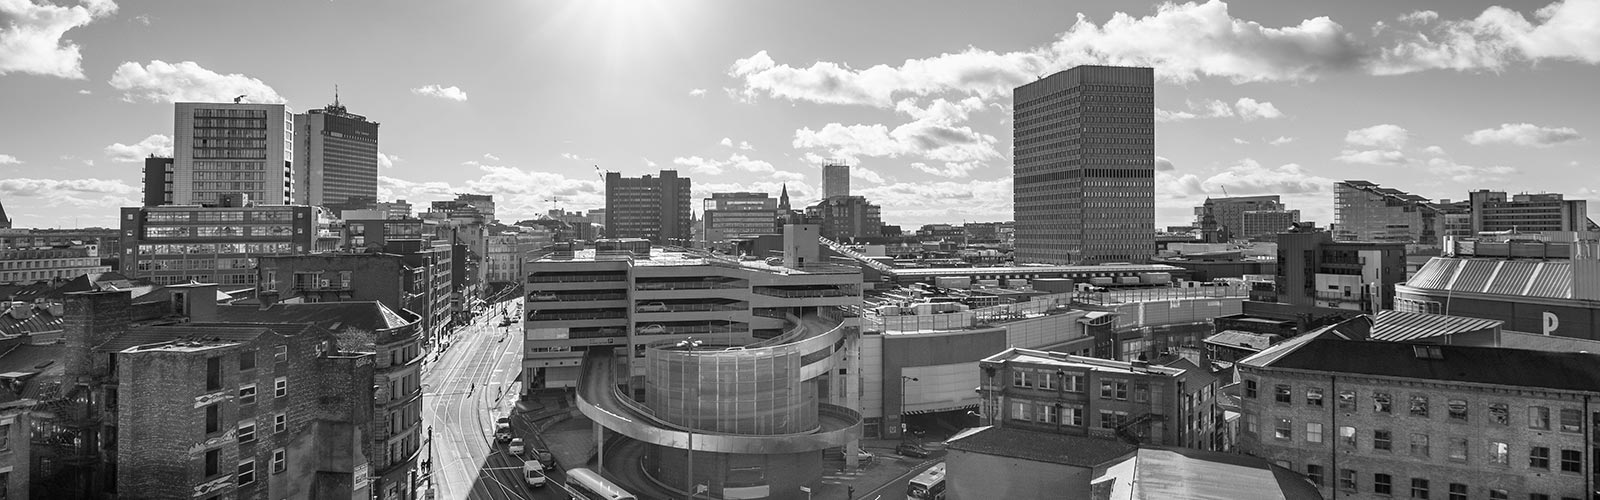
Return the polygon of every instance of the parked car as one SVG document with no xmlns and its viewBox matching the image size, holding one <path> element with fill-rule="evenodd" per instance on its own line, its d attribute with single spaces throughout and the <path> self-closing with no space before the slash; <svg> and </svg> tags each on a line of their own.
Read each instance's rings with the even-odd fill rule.
<svg viewBox="0 0 1600 500">
<path fill-rule="evenodd" d="M 903 456 L 918 458 L 926 458 L 931 455 L 930 451 L 920 445 L 912 443 L 902 443 L 896 447 L 896 453 Z"/>
<path fill-rule="evenodd" d="M 509 453 L 516 456 L 521 456 L 525 450 L 525 446 L 523 440 L 520 438 L 515 438 L 510 441 L 508 449 Z"/>
<path fill-rule="evenodd" d="M 858 449 L 857 457 L 858 461 L 863 464 L 870 463 L 875 459 L 875 455 L 865 450 Z M 841 459 L 845 459 L 845 450 L 840 449 Z"/>
<path fill-rule="evenodd" d="M 660 324 L 651 324 L 637 329 L 636 334 L 663 334 L 667 331 L 665 326 Z"/>
<path fill-rule="evenodd" d="M 533 301 L 549 301 L 556 300 L 557 296 L 553 293 L 543 292 L 536 292 L 528 294 L 528 300 Z"/>
<path fill-rule="evenodd" d="M 668 312 L 669 310 L 665 304 L 661 302 L 652 302 L 639 305 L 636 311 L 641 313 L 650 312 Z"/>
</svg>

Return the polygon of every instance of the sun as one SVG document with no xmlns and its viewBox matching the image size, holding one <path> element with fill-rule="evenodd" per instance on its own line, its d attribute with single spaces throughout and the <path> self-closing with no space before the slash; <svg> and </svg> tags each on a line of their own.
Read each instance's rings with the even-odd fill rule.
<svg viewBox="0 0 1600 500">
<path fill-rule="evenodd" d="M 677 2 L 666 0 L 571 0 L 552 4 L 560 6 L 545 13 L 546 18 L 539 28 L 545 40 L 555 39 L 571 45 L 565 49 L 596 58 L 607 69 L 624 69 L 639 58 L 660 57 L 663 51 L 684 50 L 687 44 L 682 22 L 698 12 L 698 2 Z"/>
</svg>

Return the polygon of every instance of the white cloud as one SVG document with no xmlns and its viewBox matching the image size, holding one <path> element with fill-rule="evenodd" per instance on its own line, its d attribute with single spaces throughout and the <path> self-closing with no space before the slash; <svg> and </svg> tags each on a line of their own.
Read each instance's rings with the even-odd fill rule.
<svg viewBox="0 0 1600 500">
<path fill-rule="evenodd" d="M 145 158 L 151 156 L 172 157 L 172 138 L 161 134 L 153 134 L 135 144 L 127 145 L 120 143 L 115 143 L 105 148 L 104 153 L 114 161 L 123 162 L 143 162 Z"/>
<path fill-rule="evenodd" d="M 1488 181 L 1502 179 L 1506 176 L 1515 174 L 1519 171 L 1515 167 L 1501 166 L 1479 167 L 1461 164 L 1446 158 L 1430 158 L 1423 164 L 1430 174 L 1447 178 L 1460 183 L 1480 183 Z"/>
<path fill-rule="evenodd" d="M 1199 118 L 1196 114 L 1184 111 L 1173 111 L 1157 108 L 1155 111 L 1155 118 L 1157 122 L 1172 122 L 1181 121 Z"/>
<path fill-rule="evenodd" d="M 93 91 L 86 89 L 81 89 L 76 92 L 81 95 L 91 95 Z"/>
<path fill-rule="evenodd" d="M 1600 16 L 1600 0 L 1567 0 L 1552 3 L 1535 11 L 1535 21 L 1530 21 L 1521 13 L 1505 7 L 1490 6 L 1474 19 L 1439 21 L 1437 14 L 1426 11 L 1407 15 L 1401 20 L 1418 25 L 1419 32 L 1403 34 L 1401 40 L 1383 50 L 1369 65 L 1369 71 L 1378 74 L 1399 74 L 1435 69 L 1451 69 L 1461 71 L 1484 70 L 1497 71 L 1516 61 L 1567 60 L 1600 65 L 1600 30 L 1596 23 Z"/>
<path fill-rule="evenodd" d="M 654 168 L 658 166 L 656 162 L 649 159 L 650 158 L 641 157 L 641 159 L 647 167 Z"/>
<path fill-rule="evenodd" d="M 79 45 L 63 38 L 68 30 L 88 25 L 95 20 L 112 15 L 119 7 L 110 0 L 93 0 L 71 7 L 56 6 L 48 2 L 36 3 L 31 0 L 0 0 L 0 18 L 8 21 L 5 26 L 0 26 L 0 75 L 17 73 L 75 79 L 85 78 L 82 68 L 82 56 Z"/>
<path fill-rule="evenodd" d="M 724 137 L 719 143 L 721 146 L 748 151 L 755 149 L 748 141 L 740 141 L 736 144 L 729 137 Z"/>
<path fill-rule="evenodd" d="M 488 165 L 475 165 L 480 176 L 458 185 L 438 181 L 418 182 L 379 175 L 379 198 L 384 200 L 405 199 L 418 206 L 434 201 L 453 199 L 456 193 L 468 192 L 493 195 L 495 199 L 498 219 L 508 223 L 537 217 L 553 206 L 549 199 L 559 199 L 562 208 L 584 210 L 604 206 L 604 186 L 600 181 L 568 178 L 560 174 L 534 171 L 510 166 Z"/>
<path fill-rule="evenodd" d="M 1304 170 L 1300 165 L 1291 163 L 1272 168 L 1263 166 L 1255 160 L 1246 158 L 1239 163 L 1202 181 L 1201 185 L 1209 192 L 1218 191 L 1225 187 L 1230 195 L 1278 194 L 1282 195 L 1316 193 L 1332 193 L 1335 181 L 1328 178 L 1312 175 Z"/>
<path fill-rule="evenodd" d="M 725 147 L 733 147 L 732 139 L 725 137 L 718 143 Z"/>
<path fill-rule="evenodd" d="M 140 190 L 117 179 L 84 178 L 80 179 L 63 179 L 8 178 L 0 180 L 0 198 L 12 203 L 13 208 L 25 205 L 37 207 L 102 207 L 134 206 L 141 203 L 136 199 Z"/>
<path fill-rule="evenodd" d="M 23 162 L 14 156 L 6 154 L 0 154 L 0 165 L 15 164 L 22 164 Z"/>
<path fill-rule="evenodd" d="M 412 93 L 419 95 L 444 99 L 460 102 L 468 100 L 467 93 L 456 86 L 443 87 L 437 84 L 431 84 L 421 87 L 411 89 Z"/>
<path fill-rule="evenodd" d="M 1382 166 L 1393 166 L 1404 165 L 1410 161 L 1402 151 L 1396 150 L 1363 150 L 1346 149 L 1333 159 L 1347 163 L 1375 165 Z"/>
<path fill-rule="evenodd" d="M 706 89 L 700 88 L 692 89 L 687 93 L 691 96 L 696 97 L 702 97 L 707 93 Z"/>
<path fill-rule="evenodd" d="M 245 96 L 244 102 L 259 103 L 282 103 L 286 101 L 274 89 L 260 80 L 240 74 L 220 74 L 204 68 L 191 60 L 172 64 L 157 59 L 144 66 L 134 62 L 125 62 L 116 69 L 109 81 L 110 86 L 123 92 L 123 100 L 129 102 L 145 101 L 152 102 L 228 102 L 239 96 Z"/>
<path fill-rule="evenodd" d="M 1155 159 L 1154 169 L 1159 172 L 1175 170 L 1175 165 L 1167 158 L 1160 156 L 1156 156 Z"/>
<path fill-rule="evenodd" d="M 996 180 L 898 182 L 857 188 L 853 186 L 852 191 L 883 207 L 885 223 L 915 226 L 925 223 L 971 220 L 1003 221 L 1012 219 L 1012 178 L 1007 176 Z"/>
<path fill-rule="evenodd" d="M 804 174 L 779 170 L 770 163 L 763 160 L 752 159 L 742 154 L 734 153 L 726 160 L 707 159 L 696 156 L 674 158 L 673 164 L 678 166 L 687 168 L 694 173 L 716 176 L 732 171 L 742 171 L 765 178 L 783 181 L 800 181 L 804 179 Z"/>
<path fill-rule="evenodd" d="M 1423 151 L 1429 154 L 1438 156 L 1439 155 L 1445 155 L 1446 151 L 1441 147 L 1436 145 L 1424 147 Z"/>
<path fill-rule="evenodd" d="M 1231 139 L 1235 144 L 1242 145 L 1247 145 L 1252 143 L 1247 140 L 1235 137 Z"/>
<path fill-rule="evenodd" d="M 1542 127 L 1527 123 L 1503 123 L 1498 128 L 1478 130 L 1464 136 L 1463 140 L 1474 145 L 1501 144 L 1510 144 L 1519 146 L 1544 148 L 1566 143 L 1580 141 L 1584 139 L 1575 129 L 1568 127 Z"/>
<path fill-rule="evenodd" d="M 1246 121 L 1257 119 L 1274 119 L 1284 116 L 1271 102 L 1259 102 L 1251 98 L 1245 97 L 1238 100 L 1234 106 L 1239 115 Z"/>
<path fill-rule="evenodd" d="M 1421 10 L 1399 16 L 1397 19 L 1401 22 L 1409 24 L 1423 24 L 1430 23 L 1436 20 L 1439 16 L 1437 12 L 1429 10 Z"/>
<path fill-rule="evenodd" d="M 1252 121 L 1258 119 L 1273 119 L 1282 117 L 1283 113 L 1270 102 L 1262 102 L 1248 97 L 1244 97 L 1231 104 L 1219 100 L 1207 99 L 1185 102 L 1188 111 L 1156 110 L 1156 121 L 1161 122 L 1174 122 L 1194 119 L 1238 117 L 1246 121 Z"/>
<path fill-rule="evenodd" d="M 485 153 L 482 157 L 487 160 L 494 161 L 499 161 L 500 159 L 499 157 L 491 153 Z"/>
<path fill-rule="evenodd" d="M 1350 145 L 1397 149 L 1405 146 L 1409 139 L 1409 132 L 1404 128 L 1391 124 L 1381 124 L 1359 129 L 1348 131 L 1344 141 Z"/>
<path fill-rule="evenodd" d="M 960 124 L 969 118 L 971 112 L 984 109 L 983 101 L 974 97 L 955 102 L 935 98 L 925 109 L 909 98 L 896 104 L 896 111 L 913 117 L 913 121 L 891 128 L 882 124 L 865 124 L 845 125 L 832 122 L 815 131 L 808 127 L 797 130 L 792 145 L 798 149 L 818 149 L 852 164 L 858 164 L 861 157 L 881 157 L 894 158 L 906 156 L 947 163 L 963 164 L 1001 159 L 1003 155 L 996 149 L 997 138 Z M 963 173 L 976 165 L 953 169 L 948 166 L 942 172 Z"/>
<path fill-rule="evenodd" d="M 596 158 L 584 157 L 577 154 L 568 152 L 565 152 L 560 154 L 561 158 L 574 161 L 589 163 L 595 162 Z"/>
<path fill-rule="evenodd" d="M 942 167 L 931 166 L 922 162 L 914 162 L 909 165 L 920 171 L 936 176 L 948 178 L 963 178 L 968 176 L 970 172 L 984 166 L 983 164 L 975 162 L 945 162 Z"/>
<path fill-rule="evenodd" d="M 378 154 L 378 162 L 381 169 L 386 169 L 393 168 L 394 164 L 404 160 L 398 155 L 389 154 L 379 151 Z"/>
<path fill-rule="evenodd" d="M 1295 137 L 1279 136 L 1279 137 L 1268 142 L 1271 145 L 1276 146 L 1290 143 L 1295 141 Z"/>
</svg>

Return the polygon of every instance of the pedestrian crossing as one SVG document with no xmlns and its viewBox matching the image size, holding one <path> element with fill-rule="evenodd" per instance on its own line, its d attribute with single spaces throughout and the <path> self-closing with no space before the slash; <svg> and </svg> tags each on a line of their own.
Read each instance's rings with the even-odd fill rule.
<svg viewBox="0 0 1600 500">
<path fill-rule="evenodd" d="M 839 472 L 832 472 L 823 475 L 822 482 L 828 484 L 843 485 L 853 481 L 865 472 L 857 469 L 857 471 Z"/>
</svg>

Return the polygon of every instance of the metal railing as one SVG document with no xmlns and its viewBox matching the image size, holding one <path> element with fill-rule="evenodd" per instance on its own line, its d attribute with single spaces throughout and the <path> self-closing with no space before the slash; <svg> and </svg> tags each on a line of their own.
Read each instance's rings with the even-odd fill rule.
<svg viewBox="0 0 1600 500">
<path fill-rule="evenodd" d="M 741 311 L 746 309 L 744 303 L 737 303 L 733 304 L 668 304 L 664 305 L 665 309 L 659 310 L 645 310 L 645 306 L 640 306 L 635 308 L 635 313 L 658 313 L 681 312 L 730 311 Z"/>
<path fill-rule="evenodd" d="M 859 262 L 880 272 L 889 273 L 893 272 L 893 267 L 882 263 L 831 239 L 819 236 L 818 241 L 836 252 Z"/>
<path fill-rule="evenodd" d="M 809 298 L 832 297 L 847 297 L 855 295 L 853 294 L 836 288 L 828 289 L 804 290 L 780 289 L 763 287 L 753 289 L 754 293 L 763 295 L 787 298 Z"/>
<path fill-rule="evenodd" d="M 622 274 L 589 274 L 567 275 L 535 275 L 528 276 L 528 282 L 542 283 L 561 282 L 594 282 L 617 281 L 626 281 L 626 275 Z"/>
<path fill-rule="evenodd" d="M 622 300 L 626 299 L 626 293 L 621 292 L 609 293 L 581 293 L 575 294 L 543 292 L 537 292 L 526 295 L 529 302 L 563 302 L 586 301 L 611 300 Z"/>
<path fill-rule="evenodd" d="M 661 290 L 700 289 L 740 289 L 748 287 L 748 282 L 740 281 L 731 282 L 709 281 L 677 281 L 673 282 L 635 282 L 635 289 L 640 291 Z"/>
<path fill-rule="evenodd" d="M 528 315 L 527 319 L 531 321 L 574 320 L 620 319 L 627 316 L 622 312 L 590 312 L 576 313 L 554 312 L 545 313 L 533 312 Z"/>
</svg>

